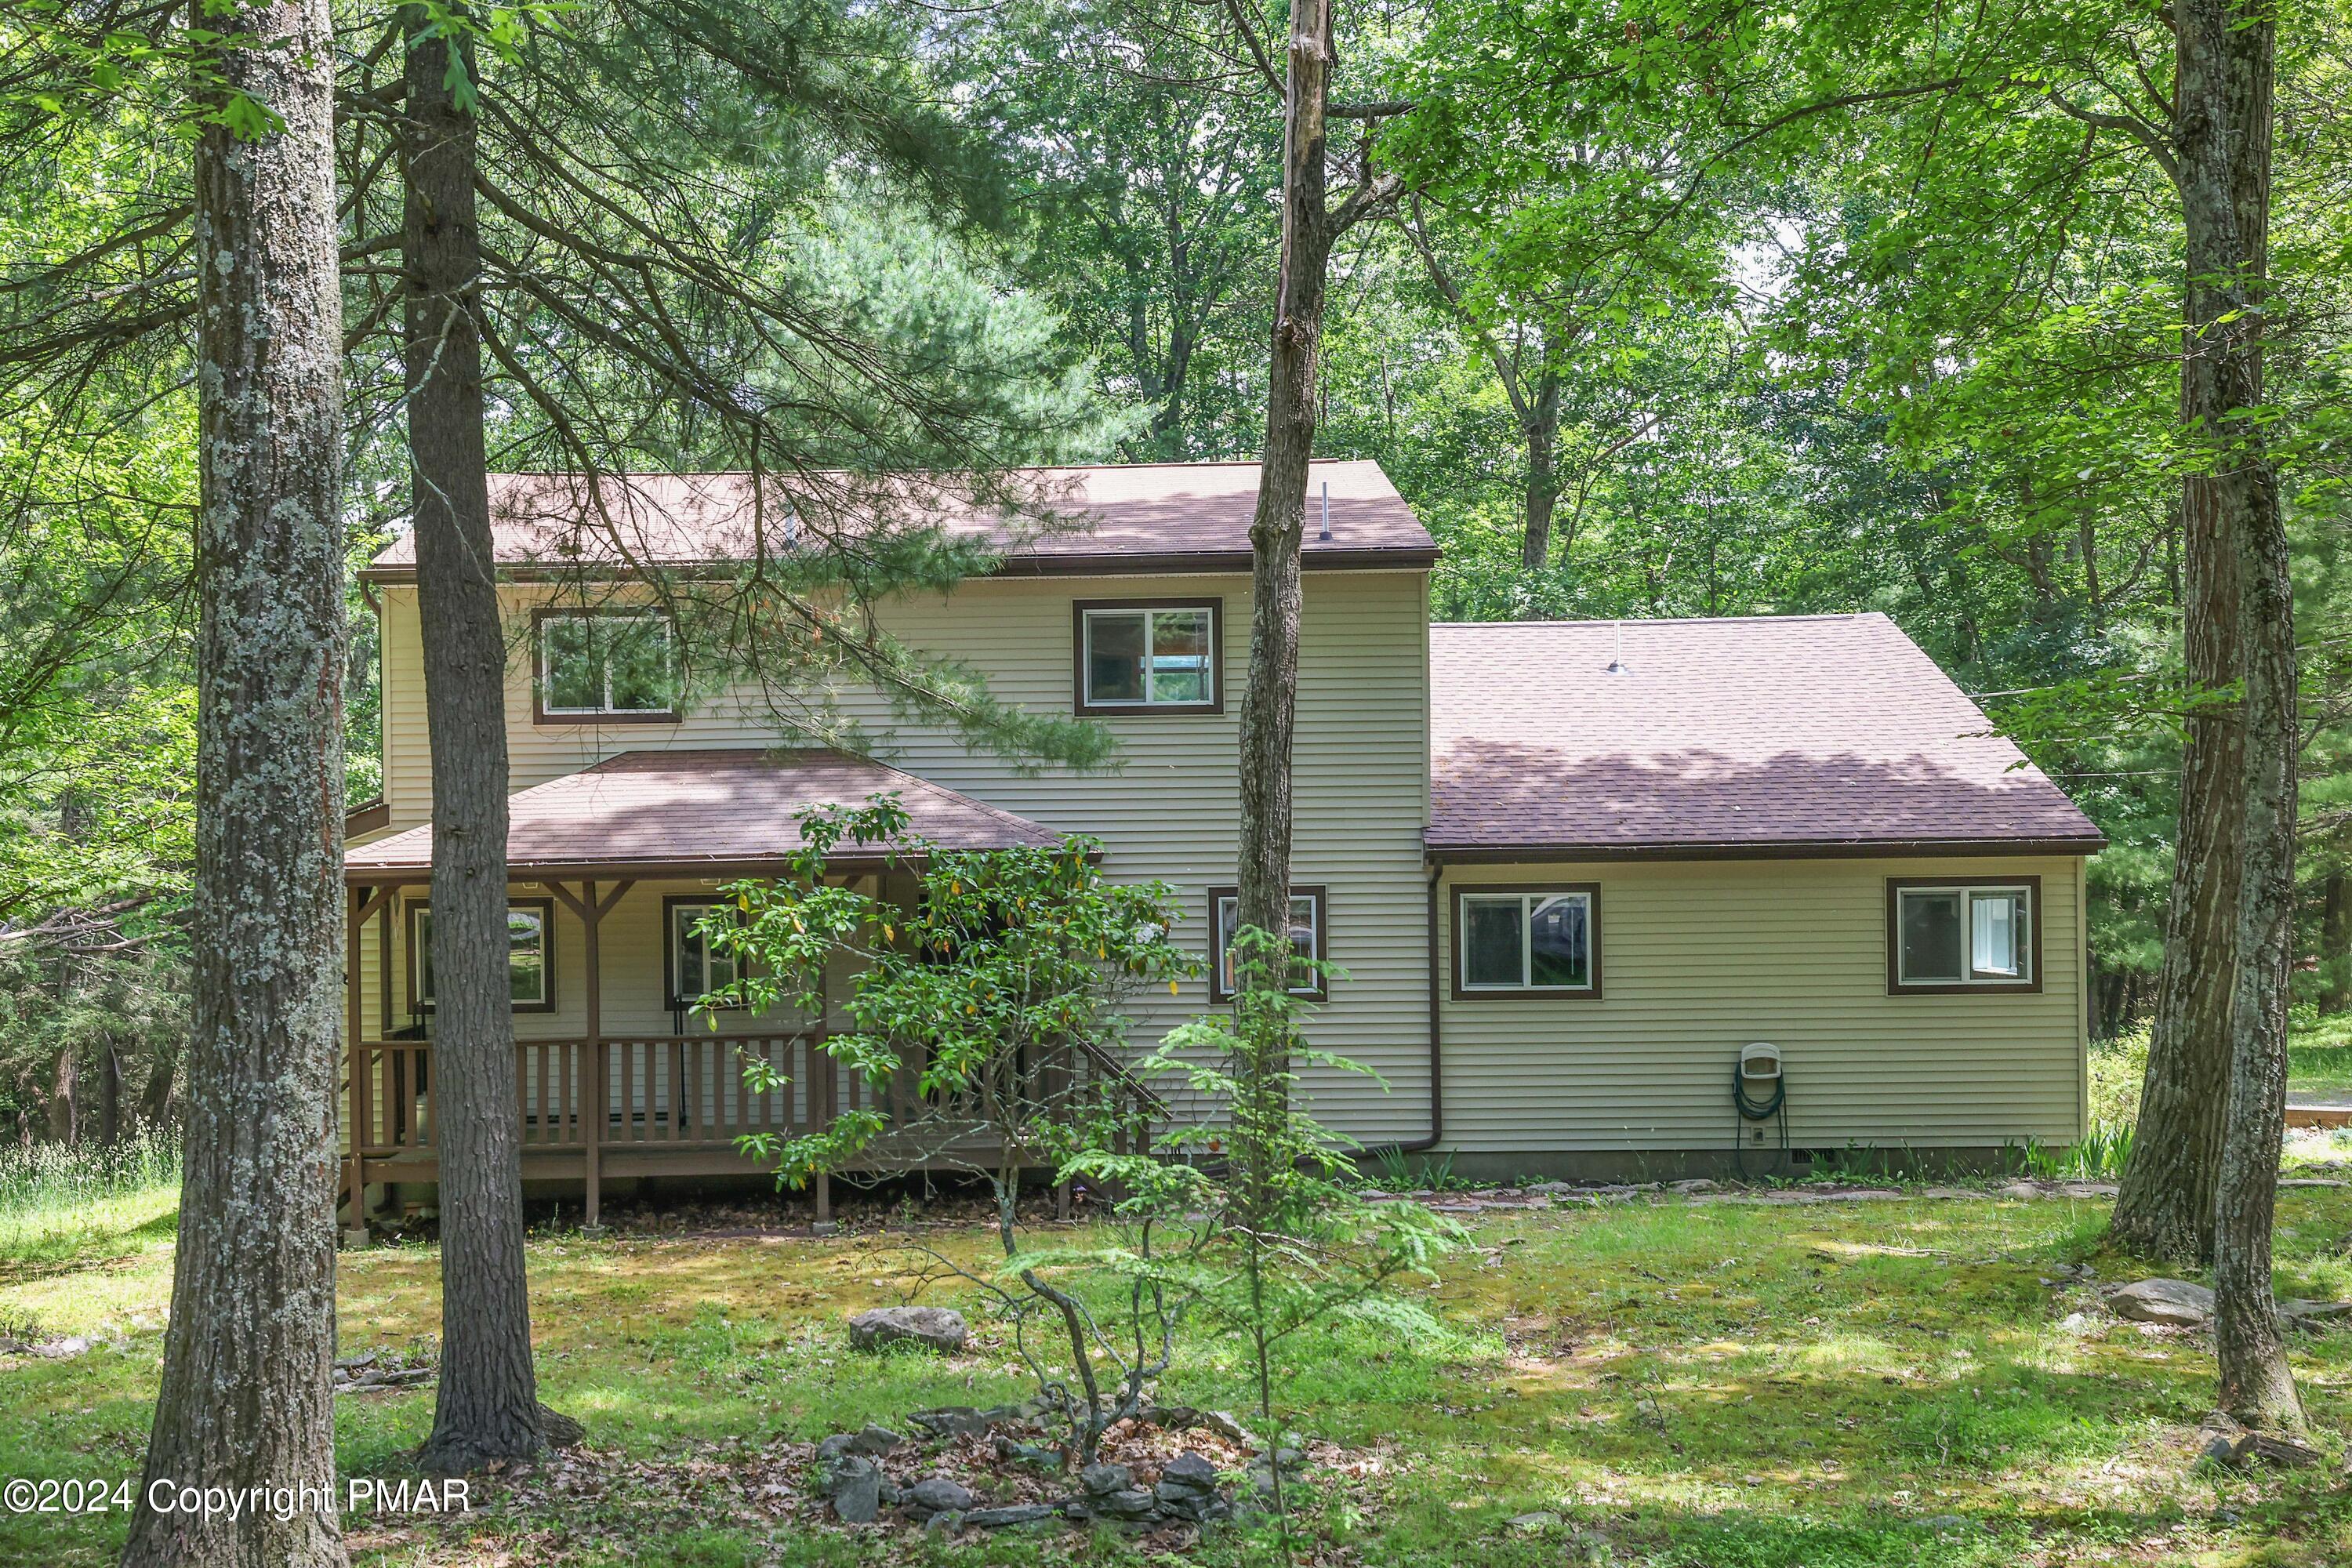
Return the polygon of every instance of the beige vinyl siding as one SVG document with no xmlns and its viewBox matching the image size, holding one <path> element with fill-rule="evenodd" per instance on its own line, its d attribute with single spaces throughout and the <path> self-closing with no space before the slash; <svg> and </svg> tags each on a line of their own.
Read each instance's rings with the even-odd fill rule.
<svg viewBox="0 0 2352 1568">
<path fill-rule="evenodd" d="M 1427 806 L 1427 592 L 1423 572 L 1347 571 L 1307 574 L 1297 732 L 1294 879 L 1328 888 L 1328 957 L 1348 971 L 1314 1027 L 1315 1039 L 1378 1070 L 1387 1088 L 1349 1074 L 1318 1080 L 1318 1108 L 1339 1127 L 1375 1142 L 1418 1137 L 1427 1131 L 1427 939 L 1421 838 Z M 1234 880 L 1238 811 L 1235 759 L 1239 701 L 1247 667 L 1249 580 L 1235 576 L 986 579 L 943 597 L 896 603 L 884 618 L 911 646 L 960 658 L 984 672 L 996 697 L 1058 715 L 1072 710 L 1074 600 L 1223 598 L 1224 712 L 1104 718 L 1123 748 L 1117 771 L 1087 775 L 1057 769 L 1025 777 L 1011 761 L 971 753 L 945 731 L 896 725 L 878 700 L 845 692 L 842 706 L 864 719 L 884 761 L 1058 830 L 1100 837 L 1112 876 L 1169 881 L 1179 889 L 1186 936 L 1207 961 L 1208 888 Z M 509 590 L 515 626 L 508 701 L 512 784 L 520 790 L 625 750 L 776 744 L 786 735 L 759 692 L 737 689 L 701 704 L 677 725 L 533 725 L 525 626 L 535 593 Z M 429 816 L 430 788 L 414 588 L 392 587 L 384 595 L 386 792 L 395 828 Z M 1210 1008 L 1205 977 L 1141 1000 L 1134 1011 L 1139 1041 Z M 559 910 L 558 975 L 567 1011 L 523 1016 L 521 1027 L 577 1031 L 577 923 Z M 608 974 L 640 942 L 658 980 L 658 899 L 640 932 L 608 923 L 604 940 Z M 606 987 L 606 1033 L 669 1026 Z"/>
<path fill-rule="evenodd" d="M 2085 1101 L 2080 858 L 1731 860 L 1455 867 L 1443 881 L 1442 958 L 1448 981 L 1442 1014 L 1447 1145 L 1468 1152 L 1729 1149 L 1735 1122 L 1730 1078 L 1742 1044 L 1769 1040 L 1785 1052 L 1790 1139 L 1795 1147 L 1988 1147 L 2029 1138 L 2061 1143 L 2080 1136 Z M 1886 879 L 2018 875 L 2042 878 L 2043 987 L 2038 994 L 1888 995 L 1886 984 Z M 1598 882 L 1601 999 L 1452 999 L 1454 891 L 1476 885 L 1550 882 Z"/>
</svg>

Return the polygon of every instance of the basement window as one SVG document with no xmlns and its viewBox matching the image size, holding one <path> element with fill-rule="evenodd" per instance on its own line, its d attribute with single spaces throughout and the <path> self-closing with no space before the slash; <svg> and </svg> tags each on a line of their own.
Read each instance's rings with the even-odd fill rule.
<svg viewBox="0 0 2352 1568">
<path fill-rule="evenodd" d="M 536 618 L 536 721 L 542 723 L 634 721 L 674 721 L 677 681 L 675 630 L 668 617 L 654 611 L 541 611 Z"/>
<path fill-rule="evenodd" d="M 1889 879 L 1889 993 L 1952 994 L 1983 991 L 2028 991 L 2039 989 L 2039 879 L 2001 880 Z"/>
<path fill-rule="evenodd" d="M 1601 994 L 1596 929 L 1600 889 L 1596 884 L 1571 884 L 1553 887 L 1462 889 L 1455 893 L 1455 970 L 1454 992 L 1456 998 L 1596 998 Z"/>
<path fill-rule="evenodd" d="M 1180 602 L 1081 601 L 1076 606 L 1076 711 L 1084 714 L 1182 711 L 1222 712 L 1220 656 L 1222 600 Z"/>
</svg>

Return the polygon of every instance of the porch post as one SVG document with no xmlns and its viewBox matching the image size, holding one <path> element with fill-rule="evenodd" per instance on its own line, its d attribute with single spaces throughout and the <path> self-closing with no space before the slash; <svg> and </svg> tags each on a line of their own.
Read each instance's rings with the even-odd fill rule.
<svg viewBox="0 0 2352 1568">
<path fill-rule="evenodd" d="M 817 1043 L 813 1052 L 812 1065 L 815 1080 L 810 1089 L 810 1122 L 813 1131 L 821 1132 L 828 1128 L 838 1113 L 838 1088 L 835 1073 L 835 1063 L 822 1043 L 829 1032 L 831 1005 L 825 973 L 820 968 L 818 981 Z M 814 1229 L 820 1236 L 833 1229 L 829 1171 L 820 1169 L 813 1178 Z"/>
<path fill-rule="evenodd" d="M 361 940 L 365 922 L 364 890 L 355 886 L 347 889 L 348 909 L 346 969 L 347 1010 L 344 1065 L 349 1075 L 347 1131 L 350 1151 L 346 1163 L 350 1198 L 345 1229 L 364 1232 L 364 1188 L 362 1150 L 362 1014 L 361 975 Z"/>
<path fill-rule="evenodd" d="M 833 1053 L 819 1046 L 816 1049 L 816 1076 L 824 1086 L 824 1121 L 818 1121 L 818 1126 L 833 1126 L 833 1118 L 842 1115 L 842 1107 L 835 1102 Z M 833 1228 L 833 1173 L 819 1170 L 809 1186 L 816 1202 L 816 1233 L 823 1234 Z"/>
<path fill-rule="evenodd" d="M 371 1108 L 368 1089 L 368 1058 L 363 1047 L 363 1009 L 361 980 L 362 940 L 368 919 L 388 907 L 395 889 L 388 886 L 373 890 L 359 887 L 350 888 L 346 947 L 347 1036 L 343 1058 L 349 1077 L 347 1087 L 350 1201 L 347 1228 L 364 1239 L 364 1139 Z M 390 958 L 388 915 L 385 943 L 379 956 L 380 964 L 388 970 Z"/>
<path fill-rule="evenodd" d="M 607 1120 L 608 1079 L 601 1030 L 601 981 L 600 931 L 603 910 L 599 904 L 595 881 L 583 882 L 582 911 L 584 930 L 585 986 L 583 1058 L 593 1084 L 593 1093 L 583 1095 L 584 1225 L 592 1232 L 599 1226 L 601 1142 Z"/>
<path fill-rule="evenodd" d="M 394 1011 L 394 984 L 392 961 L 394 941 L 394 896 L 388 896 L 382 903 L 378 912 L 379 973 L 379 1037 L 387 1037 L 391 1032 Z"/>
</svg>

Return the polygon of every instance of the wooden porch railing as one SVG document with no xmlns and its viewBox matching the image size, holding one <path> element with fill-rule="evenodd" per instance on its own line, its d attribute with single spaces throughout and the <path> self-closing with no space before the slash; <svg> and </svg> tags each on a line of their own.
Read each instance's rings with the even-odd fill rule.
<svg viewBox="0 0 2352 1568">
<path fill-rule="evenodd" d="M 547 1174 L 582 1175 L 592 1225 L 603 1170 L 615 1161 L 633 1173 L 662 1168 L 689 1174 L 759 1169 L 738 1147 L 739 1139 L 762 1132 L 784 1139 L 820 1131 L 845 1111 L 879 1109 L 891 1127 L 954 1131 L 959 1108 L 919 1096 L 911 1068 L 878 1089 L 839 1067 L 824 1048 L 825 1036 L 813 1032 L 746 1036 L 696 1035 L 521 1041 L 516 1047 L 516 1081 L 524 1160 Z M 433 1083 L 435 1046 L 423 1040 L 366 1040 L 345 1058 L 344 1097 L 348 1196 L 355 1206 L 370 1180 L 429 1180 L 437 1166 Z M 1059 1052 L 1031 1069 L 1031 1091 L 1107 1090 L 1119 1107 L 1120 1145 L 1142 1146 L 1168 1108 L 1150 1089 L 1105 1052 L 1087 1047 Z M 786 1081 L 779 1088 L 755 1090 L 745 1080 L 745 1068 L 755 1058 Z M 829 1216 L 829 1187 L 821 1176 L 815 1193 L 820 1220 Z"/>
</svg>

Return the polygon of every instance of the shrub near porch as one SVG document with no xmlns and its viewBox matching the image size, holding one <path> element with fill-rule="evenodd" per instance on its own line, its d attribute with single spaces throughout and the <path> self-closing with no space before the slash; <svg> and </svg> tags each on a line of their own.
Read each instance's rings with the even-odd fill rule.
<svg viewBox="0 0 2352 1568">
<path fill-rule="evenodd" d="M 2088 1261 L 2105 1279 L 2132 1277 L 2098 1249 L 2104 1203 L 1975 1198 L 1772 1207 L 1665 1198 L 1479 1218 L 1476 1242 L 1420 1294 L 1442 1327 L 1417 1342 L 1345 1323 L 1296 1341 L 1282 1358 L 1289 1425 L 1355 1449 L 1360 1476 L 1318 1479 L 1309 1556 L 1323 1563 L 1554 1564 L 1573 1562 L 1844 1568 L 1881 1564 L 2318 1564 L 2352 1559 L 2352 1508 L 2329 1472 L 2192 1475 L 2189 1434 L 2211 1398 L 2210 1349 L 2199 1338 L 2103 1322 L 2080 1334 L 2063 1321 L 2095 1298 L 2053 1266 Z M 762 1500 L 760 1487 L 791 1478 L 816 1436 L 936 1404 L 986 1404 L 1026 1392 L 996 1348 L 950 1360 L 850 1353 L 845 1319 L 909 1288 L 915 1240 L 979 1262 L 994 1244 L 984 1229 L 930 1226 L 908 1211 L 853 1216 L 850 1234 L 821 1240 L 734 1236 L 534 1237 L 530 1258 L 545 1394 L 591 1427 L 557 1510 L 547 1478 L 487 1484 L 490 1502 L 463 1520 L 351 1520 L 359 1563 L 807 1563 L 1129 1560 L 1133 1549 L 1108 1538 L 1000 1540 L 971 1549 L 812 1527 L 791 1495 Z M 70 1258 L 0 1264 L 0 1316 L 109 1342 L 75 1360 L 0 1359 L 0 1447 L 19 1475 L 135 1474 L 152 1391 L 170 1272 L 166 1196 Z M 343 1349 L 430 1347 L 438 1298 L 436 1249 L 412 1243 L 342 1258 Z M 2298 1187 L 2281 1194 L 2280 1292 L 2352 1297 L 2352 1194 Z M 352 1474 L 396 1476 L 430 1424 L 430 1388 L 341 1399 L 340 1459 Z M 0 1515 L 0 1563 L 108 1563 L 122 1520 Z M 2317 1427 L 2335 1435 L 2347 1420 L 2352 1331 L 2299 1336 L 2296 1364 Z M 1244 1410 L 1249 1397 L 1239 1352 L 1204 1344 L 1171 1382 L 1169 1397 Z M 1265 1549 L 1230 1541 L 1197 1554 L 1205 1563 L 1266 1561 Z"/>
</svg>

